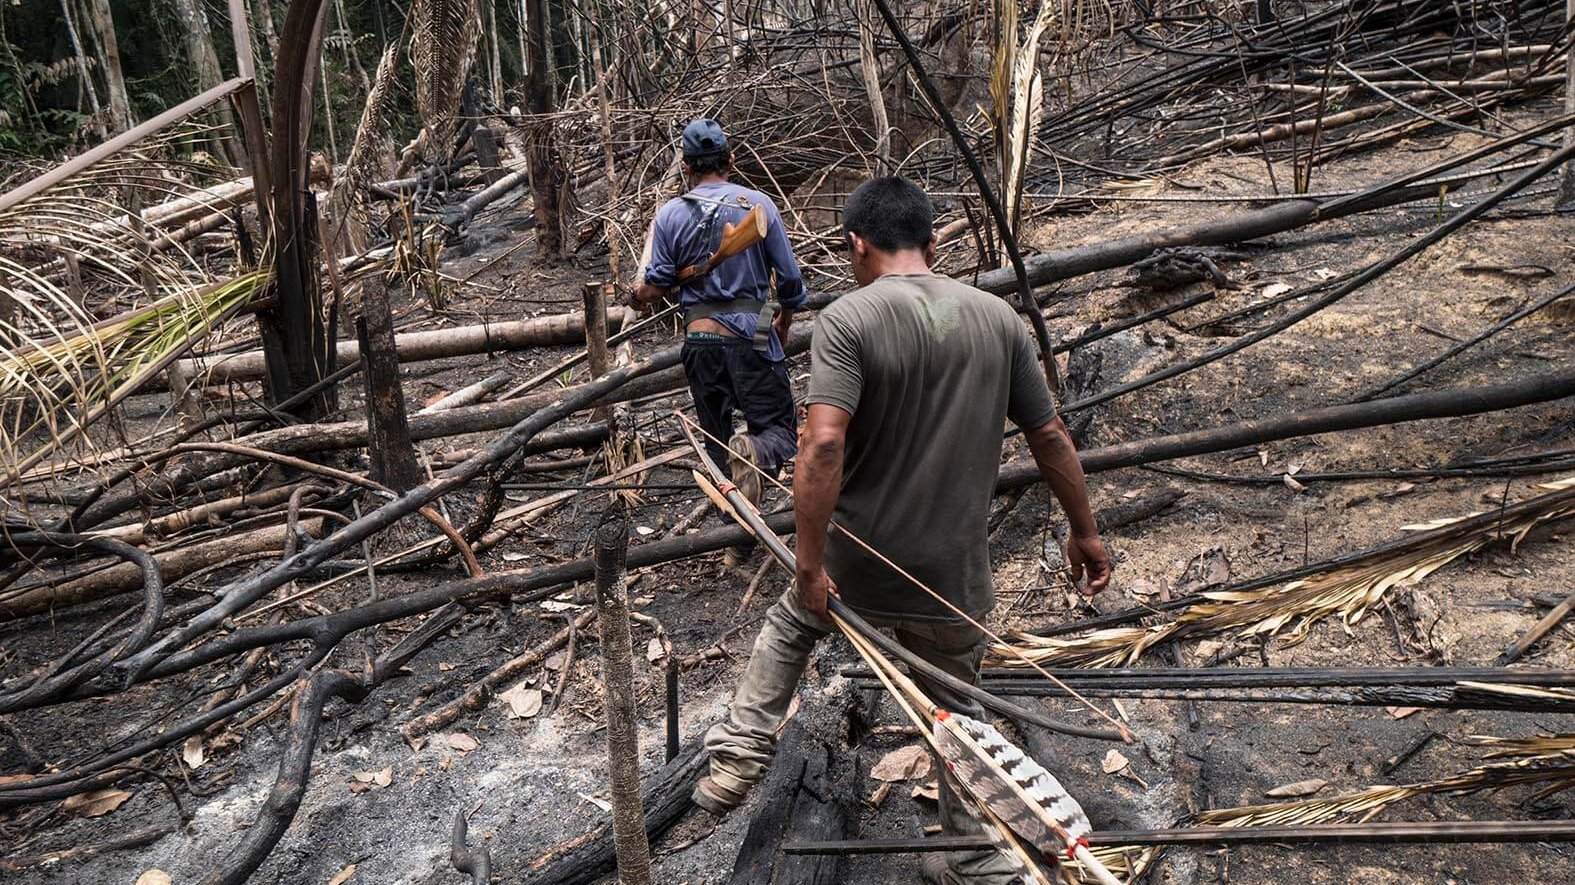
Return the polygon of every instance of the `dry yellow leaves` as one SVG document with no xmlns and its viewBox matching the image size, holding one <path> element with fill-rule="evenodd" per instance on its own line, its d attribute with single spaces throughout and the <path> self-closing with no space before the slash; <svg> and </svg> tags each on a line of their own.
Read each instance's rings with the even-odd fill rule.
<svg viewBox="0 0 1575 885">
<path fill-rule="evenodd" d="M 325 885 L 343 885 L 356 875 L 357 865 L 353 863 L 343 868 L 328 881 Z"/>
<path fill-rule="evenodd" d="M 134 885 L 172 885 L 172 878 L 168 873 L 160 869 L 154 868 L 143 872 L 135 881 Z"/>
<path fill-rule="evenodd" d="M 456 732 L 448 735 L 446 740 L 449 747 L 461 753 L 467 753 L 479 749 L 480 743 L 475 737 L 463 732 Z"/>
</svg>

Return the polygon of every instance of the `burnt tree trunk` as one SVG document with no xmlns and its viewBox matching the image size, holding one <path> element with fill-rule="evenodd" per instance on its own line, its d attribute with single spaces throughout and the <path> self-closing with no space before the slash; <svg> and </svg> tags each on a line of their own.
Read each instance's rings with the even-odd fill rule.
<svg viewBox="0 0 1575 885">
<path fill-rule="evenodd" d="M 132 122 L 127 89 L 123 74 L 116 32 L 108 0 L 92 0 L 90 5 L 94 28 L 101 53 L 101 60 L 106 82 L 112 128 L 115 134 L 130 129 Z"/>
<path fill-rule="evenodd" d="M 214 88 L 224 81 L 204 5 L 196 0 L 171 0 L 180 23 L 188 61 L 202 90 Z M 213 107 L 219 126 L 217 131 L 228 131 L 234 129 L 229 104 L 220 102 Z M 244 166 L 244 155 L 233 140 L 221 139 L 221 146 L 233 165 Z"/>
<path fill-rule="evenodd" d="M 608 342 L 607 289 L 602 284 L 593 282 L 584 284 L 583 291 L 585 340 L 587 353 L 587 363 L 592 381 L 601 377 L 609 370 L 611 361 Z M 599 405 L 592 413 L 592 422 L 607 421 L 609 411 L 607 405 Z"/>
<path fill-rule="evenodd" d="M 548 39 L 550 27 L 547 0 L 525 0 L 526 4 L 530 64 L 527 72 L 526 87 L 529 111 L 533 116 L 527 124 L 528 162 L 533 194 L 538 259 L 551 259 L 560 255 L 563 249 L 561 191 L 567 179 L 567 173 L 553 146 L 553 122 L 548 116 L 555 110 L 554 79 Z"/>
<path fill-rule="evenodd" d="M 1575 208 L 1575 159 L 1565 164 L 1562 170 L 1559 191 L 1556 205 L 1562 208 Z M 1565 108 L 1567 113 L 1575 113 L 1575 42 L 1569 47 L 1566 65 L 1566 101 Z M 1567 0 L 1566 23 L 1566 31 L 1575 26 L 1575 0 Z M 1575 127 L 1570 127 L 1565 134 L 1565 144 L 1575 146 Z"/>
<path fill-rule="evenodd" d="M 765 794 L 740 846 L 729 885 L 831 885 L 839 881 L 841 858 L 834 855 L 780 855 L 783 842 L 833 841 L 847 838 L 850 828 L 851 787 L 846 765 L 838 765 L 826 744 L 810 735 L 798 718 L 789 723 L 767 780 L 759 787 Z"/>
<path fill-rule="evenodd" d="M 371 478 L 399 492 L 407 491 L 426 479 L 415 455 L 400 378 L 400 363 L 395 347 L 395 339 L 387 284 L 374 284 L 364 289 L 362 315 L 356 320 L 365 385 L 368 438 Z"/>
<path fill-rule="evenodd" d="M 612 806 L 612 830 L 620 881 L 625 885 L 650 885 L 650 853 L 641 794 L 636 708 L 632 670 L 632 640 L 629 622 L 626 562 L 628 542 L 628 525 L 620 504 L 616 500 L 607 507 L 596 537 L 595 560 L 595 582 L 607 725 L 606 741 Z"/>
</svg>

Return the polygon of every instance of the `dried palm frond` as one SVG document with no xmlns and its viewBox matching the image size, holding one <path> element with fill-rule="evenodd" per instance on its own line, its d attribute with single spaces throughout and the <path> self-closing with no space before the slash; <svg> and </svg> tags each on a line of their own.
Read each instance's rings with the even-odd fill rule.
<svg viewBox="0 0 1575 885">
<path fill-rule="evenodd" d="M 472 63 L 481 25 L 479 10 L 475 0 L 415 0 L 410 10 L 411 32 L 410 54 L 415 73 L 415 99 L 425 130 L 429 159 L 445 161 L 452 149 L 457 127 L 461 94 Z"/>
<path fill-rule="evenodd" d="M 250 298 L 259 279 L 255 274 L 215 280 L 215 267 L 186 250 L 189 240 L 223 222 L 227 208 L 250 194 L 251 183 L 194 148 L 206 141 L 206 127 L 178 123 L 0 210 L 0 296 L 13 305 L 0 329 L 0 465 L 12 481 L 68 442 L 92 444 L 81 432 Z"/>
<path fill-rule="evenodd" d="M 366 251 L 367 212 L 366 189 L 371 181 L 385 171 L 390 111 L 398 86 L 396 61 L 399 47 L 392 43 L 385 50 L 376 71 L 349 155 L 342 170 L 331 187 L 327 203 L 327 215 L 332 221 L 334 233 L 326 245 L 330 256 L 360 253 Z"/>
<path fill-rule="evenodd" d="M 1018 17 L 1018 5 L 1016 0 L 995 0 L 992 36 L 993 61 L 989 85 L 992 107 L 991 112 L 986 115 L 996 139 L 997 157 L 1001 170 L 1007 167 L 1006 137 L 1009 111 L 1012 105 L 1013 73 L 1016 68 Z"/>
<path fill-rule="evenodd" d="M 1336 614 L 1348 632 L 1395 587 L 1413 586 L 1452 561 L 1505 539 L 1513 546 L 1537 526 L 1575 513 L 1575 476 L 1537 486 L 1547 493 L 1505 510 L 1501 519 L 1494 514 L 1478 514 L 1403 527 L 1426 535 L 1424 543 L 1398 547 L 1328 572 L 1275 587 L 1249 591 L 1221 591 L 1202 594 L 1209 600 L 1186 607 L 1172 621 L 1151 626 L 1100 630 L 1074 639 L 1054 639 L 1019 632 L 1017 651 L 1036 663 L 1099 667 L 1131 665 L 1148 649 L 1169 639 L 1232 632 L 1239 636 L 1283 636 L 1288 643 L 1301 642 L 1315 623 Z M 1022 661 L 1011 648 L 991 652 L 998 666 L 1022 666 Z"/>
<path fill-rule="evenodd" d="M 70 318 L 70 325 L 57 324 L 35 299 L 21 304 L 25 316 L 15 323 L 0 321 L 0 413 L 7 422 L 0 446 L 0 465 L 13 479 L 79 436 L 87 426 L 141 386 L 251 300 L 269 275 L 254 271 L 199 292 L 180 292 L 95 324 L 62 296 L 52 304 Z M 29 325 L 44 326 L 51 334 L 34 336 L 26 330 Z M 1 260 L 0 270 L 26 272 Z"/>
<path fill-rule="evenodd" d="M 1350 821 L 1365 822 L 1397 802 L 1423 795 L 1446 793 L 1466 793 L 1525 784 L 1541 785 L 1538 797 L 1575 786 L 1575 733 L 1522 739 L 1479 738 L 1480 744 L 1497 748 L 1483 758 L 1507 760 L 1491 762 L 1440 780 L 1396 786 L 1376 786 L 1357 792 L 1332 797 L 1204 811 L 1196 818 L 1199 824 L 1218 826 L 1260 826 L 1305 825 Z"/>
<path fill-rule="evenodd" d="M 1044 87 L 1039 65 L 1039 42 L 1049 24 L 1048 13 L 1051 7 L 1047 2 L 1041 9 L 1022 46 L 1015 50 L 1010 75 L 1011 84 L 1010 117 L 1003 120 L 1001 155 L 1003 175 L 1003 194 L 1010 226 L 1015 230 L 1019 227 L 1021 202 L 1024 174 L 1044 105 Z"/>
</svg>

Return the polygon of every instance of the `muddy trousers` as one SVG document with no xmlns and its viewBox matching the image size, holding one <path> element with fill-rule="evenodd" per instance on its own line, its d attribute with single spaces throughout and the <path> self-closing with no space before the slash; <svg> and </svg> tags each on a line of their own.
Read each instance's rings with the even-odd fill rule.
<svg viewBox="0 0 1575 885">
<path fill-rule="evenodd" d="M 763 778 L 775 752 L 775 734 L 788 709 L 814 646 L 835 628 L 802 608 L 790 588 L 768 611 L 726 719 L 714 726 L 706 735 L 705 746 L 710 755 L 710 775 L 722 790 L 741 793 Z M 982 633 L 971 625 L 950 625 L 924 621 L 897 621 L 869 619 L 876 627 L 889 628 L 902 646 L 949 674 L 971 683 L 978 682 Z M 1006 885 L 1017 880 L 1009 863 L 994 849 L 952 852 L 947 857 L 952 874 L 970 885 Z M 955 793 L 956 785 L 948 773 L 940 779 L 941 824 L 947 835 L 976 835 L 983 830 Z M 982 719 L 983 711 L 975 701 L 957 694 L 943 686 L 916 676 L 914 681 L 941 707 Z"/>
</svg>

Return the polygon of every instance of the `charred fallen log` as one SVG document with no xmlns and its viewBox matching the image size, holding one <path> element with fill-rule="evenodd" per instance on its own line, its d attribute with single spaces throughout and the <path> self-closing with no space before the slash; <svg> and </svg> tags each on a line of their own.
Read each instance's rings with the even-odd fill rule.
<svg viewBox="0 0 1575 885">
<path fill-rule="evenodd" d="M 523 885 L 589 885 L 613 870 L 616 865 L 616 855 L 611 834 L 612 822 L 610 814 L 603 814 L 586 834 L 557 845 L 529 862 L 516 880 Z M 696 739 L 685 746 L 678 756 L 649 778 L 642 792 L 647 839 L 654 842 L 691 808 L 690 796 L 695 785 L 706 769 L 708 758 L 701 740 Z"/>
</svg>

